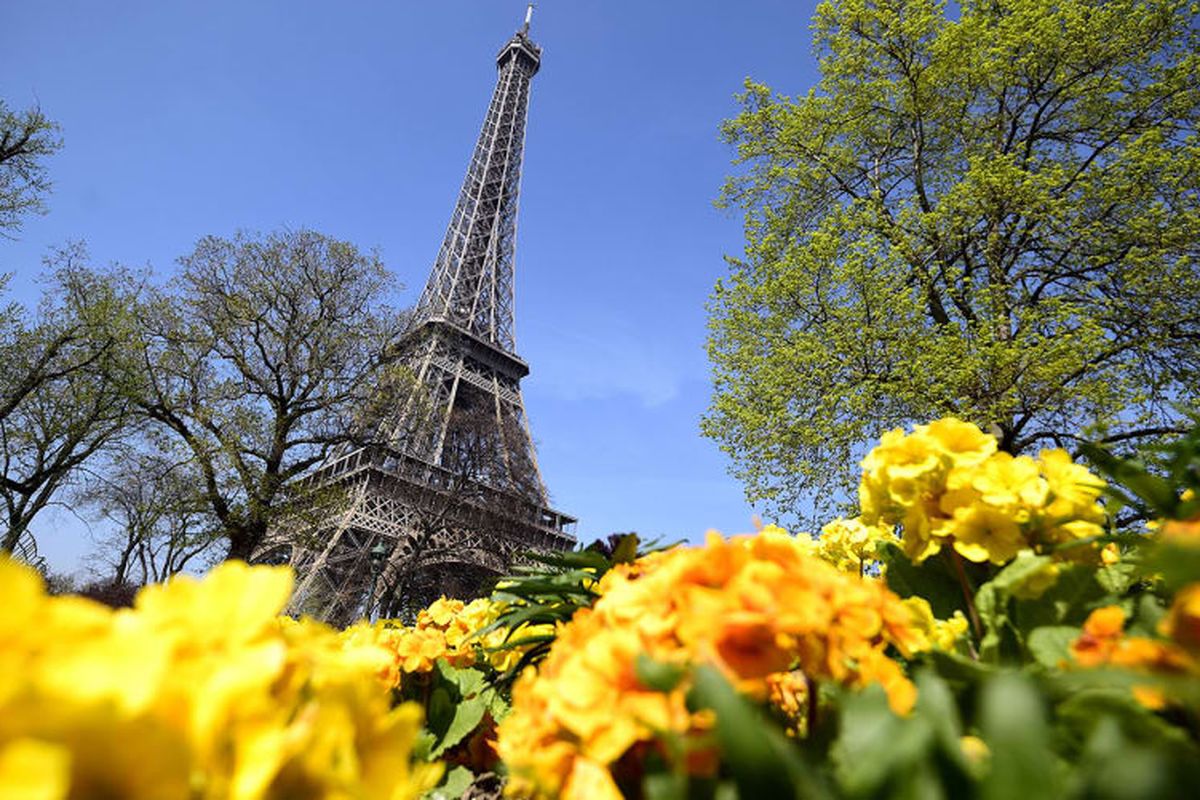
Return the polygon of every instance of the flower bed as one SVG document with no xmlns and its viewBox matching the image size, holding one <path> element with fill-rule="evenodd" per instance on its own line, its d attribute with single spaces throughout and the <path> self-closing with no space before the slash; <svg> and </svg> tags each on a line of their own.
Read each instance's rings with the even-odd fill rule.
<svg viewBox="0 0 1200 800">
<path fill-rule="evenodd" d="M 1104 481 L 1057 450 L 1012 458 L 974 426 L 948 419 L 887 435 L 864 462 L 860 516 L 832 521 L 817 539 L 770 526 L 754 534 L 638 555 L 627 537 L 610 557 L 588 551 L 554 557 L 543 570 L 512 578 L 486 600 L 436 602 L 410 624 L 361 622 L 342 631 L 279 616 L 293 585 L 288 570 L 228 562 L 201 579 L 183 577 L 141 590 L 132 609 L 114 611 L 78 597 L 48 597 L 34 571 L 0 559 L 0 797 L 354 798 L 458 797 L 481 775 L 502 774 L 511 797 L 864 797 L 895 796 L 1172 797 L 1200 775 L 1200 507 L 1193 496 L 1195 443 L 1176 448 L 1176 486 L 1124 464 L 1124 503 L 1145 499 L 1163 520 L 1144 534 L 1114 530 Z"/>
</svg>

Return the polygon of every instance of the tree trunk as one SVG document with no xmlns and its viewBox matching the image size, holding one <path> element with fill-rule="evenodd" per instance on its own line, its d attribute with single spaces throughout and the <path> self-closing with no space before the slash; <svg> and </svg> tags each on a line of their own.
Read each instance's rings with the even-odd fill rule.
<svg viewBox="0 0 1200 800">
<path fill-rule="evenodd" d="M 229 542 L 229 549 L 224 560 L 239 560 L 248 561 L 264 538 L 266 533 L 265 526 L 248 526 L 231 531 L 227 535 Z"/>
</svg>

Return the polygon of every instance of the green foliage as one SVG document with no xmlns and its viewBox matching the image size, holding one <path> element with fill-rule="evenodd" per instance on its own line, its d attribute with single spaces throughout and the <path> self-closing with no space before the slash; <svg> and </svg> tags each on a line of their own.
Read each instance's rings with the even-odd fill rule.
<svg viewBox="0 0 1200 800">
<path fill-rule="evenodd" d="M 889 587 L 902 598 L 920 596 L 928 601 L 935 616 L 940 619 L 948 619 L 955 611 L 963 609 L 963 597 L 961 587 L 956 577 L 942 559 L 929 559 L 918 564 L 913 562 L 906 556 L 898 545 L 892 542 L 882 542 L 879 548 Z"/>
<path fill-rule="evenodd" d="M 691 702 L 694 707 L 711 709 L 716 715 L 716 738 L 731 773 L 739 798 L 767 797 L 782 798 L 790 796 L 814 800 L 829 796 L 822 785 L 817 781 L 797 750 L 793 748 L 780 730 L 769 722 L 761 712 L 736 693 L 715 668 L 703 665 L 695 671 Z"/>
<path fill-rule="evenodd" d="M 498 719 L 507 711 L 507 703 L 494 687 L 487 685 L 484 672 L 473 668 L 458 669 L 439 659 L 430 685 L 421 689 L 429 692 L 427 729 L 435 738 L 428 754 L 432 758 L 440 758 L 450 749 L 458 745 L 469 735 L 475 732 L 487 713 Z"/>
<path fill-rule="evenodd" d="M 961 748 L 962 723 L 952 694 L 947 684 L 934 673 L 927 671 L 917 676 L 918 704 L 914 714 L 901 718 L 888 709 L 885 692 L 876 688 L 842 698 L 839 735 L 829 755 L 839 785 L 848 797 L 958 797 L 964 794 L 971 771 Z"/>
<path fill-rule="evenodd" d="M 1047 445 L 1073 446 L 1087 425 L 1115 443 L 1176 429 L 1181 418 L 1170 402 L 1194 403 L 1200 383 L 1200 277 L 1195 262 L 1200 234 L 1200 137 L 1200 50 L 1193 7 L 1185 0 L 963 2 L 955 19 L 935 0 L 831 0 L 818 7 L 813 28 L 823 76 L 816 88 L 796 97 L 776 96 L 764 85 L 748 82 L 741 112 L 722 129 L 744 169 L 727 182 L 721 202 L 745 213 L 746 247 L 712 295 L 709 349 L 716 389 L 702 428 L 728 452 L 750 498 L 783 515 L 810 501 L 825 518 L 850 491 L 862 444 L 892 427 L 951 413 L 995 431 L 1010 453 Z"/>
<path fill-rule="evenodd" d="M 12 552 L 36 516 L 50 503 L 62 500 L 61 490 L 75 479 L 84 465 L 110 447 L 131 422 L 131 410 L 120 382 L 105 377 L 127 361 L 134 306 L 122 272 L 102 276 L 87 267 L 88 254 L 82 244 L 73 243 L 53 253 L 45 262 L 51 273 L 50 289 L 34 312 L 11 306 L 0 313 L 0 493 L 0 514 L 3 518 L 0 551 Z"/>
<path fill-rule="evenodd" d="M 1191 422 L 1191 428 L 1183 435 L 1160 444 L 1142 448 L 1142 452 L 1132 457 L 1121 457 L 1102 444 L 1089 442 L 1081 444 L 1081 451 L 1098 470 L 1112 481 L 1106 491 L 1120 505 L 1132 507 L 1141 518 L 1185 520 L 1200 514 L 1200 412 L 1181 409 Z"/>
<path fill-rule="evenodd" d="M 0 99 L 0 237 L 10 237 L 20 228 L 22 215 L 30 213 L 45 213 L 44 197 L 51 187 L 43 159 L 59 150 L 62 144 L 58 136 L 59 126 L 45 116 L 36 105 L 19 113 L 13 111 Z"/>
<path fill-rule="evenodd" d="M 479 637 L 496 630 L 506 630 L 505 643 L 493 650 L 503 650 L 528 647 L 516 665 L 496 678 L 497 685 L 507 688 L 526 666 L 538 664 L 549 651 L 555 637 L 551 635 L 532 637 L 518 635 L 522 626 L 563 624 L 570 620 L 580 608 L 590 607 L 598 596 L 595 586 L 615 564 L 633 562 L 639 556 L 639 537 L 631 533 L 617 536 L 610 550 L 594 547 L 568 552 L 528 553 L 536 565 L 518 569 L 516 573 L 500 581 L 492 599 L 507 605 L 493 623 L 476 633 Z"/>
</svg>

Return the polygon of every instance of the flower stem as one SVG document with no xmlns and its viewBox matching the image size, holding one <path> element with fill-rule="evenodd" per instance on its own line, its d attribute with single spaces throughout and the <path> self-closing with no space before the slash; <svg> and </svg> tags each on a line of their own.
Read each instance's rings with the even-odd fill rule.
<svg viewBox="0 0 1200 800">
<path fill-rule="evenodd" d="M 810 739 L 813 735 L 817 721 L 818 703 L 818 691 L 816 681 L 805 673 L 806 689 L 806 725 L 804 733 L 805 737 Z"/>
<path fill-rule="evenodd" d="M 958 552 L 950 549 L 950 559 L 954 566 L 956 575 L 962 591 L 976 639 L 982 640 L 983 636 L 982 624 L 975 605 L 972 590 L 966 576 L 961 556 Z M 973 642 L 970 649 L 972 656 L 976 661 L 978 658 Z"/>
</svg>

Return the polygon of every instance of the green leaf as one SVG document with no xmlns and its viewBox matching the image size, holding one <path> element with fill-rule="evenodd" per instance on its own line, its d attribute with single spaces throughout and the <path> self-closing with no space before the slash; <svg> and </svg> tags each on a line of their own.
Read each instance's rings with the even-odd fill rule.
<svg viewBox="0 0 1200 800">
<path fill-rule="evenodd" d="M 1102 717 L 1097 720 L 1083 753 L 1083 757 L 1074 773 L 1077 783 L 1088 788 L 1087 796 L 1102 797 L 1108 800 L 1144 800 L 1148 798 L 1176 796 L 1166 760 L 1162 752 L 1128 739 L 1122 732 L 1116 718 Z"/>
<path fill-rule="evenodd" d="M 427 724 L 430 731 L 434 733 L 435 737 L 440 741 L 451 724 L 455 715 L 455 706 L 448 691 L 443 686 L 437 686 L 431 691 L 427 709 Z"/>
<path fill-rule="evenodd" d="M 946 682 L 936 671 L 923 667 L 916 676 L 915 681 L 918 692 L 918 696 L 915 713 L 930 722 L 942 751 L 961 766 L 965 767 L 965 759 L 962 754 L 960 739 L 962 732 L 962 724 L 954 696 Z"/>
<path fill-rule="evenodd" d="M 487 709 L 494 720 L 498 722 L 504 719 L 512 708 L 502 693 L 498 691 L 486 692 L 485 696 L 488 700 L 488 705 Z"/>
<path fill-rule="evenodd" d="M 455 746 L 477 728 L 489 706 L 489 698 L 484 694 L 460 702 L 455 706 L 452 718 L 449 722 L 437 745 L 431 752 L 431 757 L 438 758 L 447 750 Z"/>
<path fill-rule="evenodd" d="M 921 596 L 929 602 L 933 613 L 938 619 L 949 619 L 957 609 L 966 612 L 962 590 L 957 578 L 942 558 L 930 558 L 918 565 L 911 562 L 899 546 L 891 542 L 883 542 L 879 548 L 879 555 L 885 567 L 885 576 L 888 587 L 902 598 Z"/>
<path fill-rule="evenodd" d="M 993 665 L 966 657 L 957 653 L 936 650 L 928 655 L 928 659 L 942 678 L 956 684 L 967 685 L 974 685 L 983 682 L 996 674 L 997 667 Z"/>
<path fill-rule="evenodd" d="M 565 597 L 593 596 L 594 592 L 581 586 L 547 580 L 522 579 L 519 583 L 508 585 L 495 593 L 499 596 L 510 596 L 517 599 L 525 599 L 541 595 L 548 595 L 554 597 Z"/>
<path fill-rule="evenodd" d="M 412 751 L 414 760 L 421 761 L 427 761 L 432 760 L 430 754 L 436 743 L 436 736 L 427 728 L 422 728 L 418 733 Z"/>
<path fill-rule="evenodd" d="M 655 660 L 643 653 L 638 653 L 635 660 L 635 672 L 638 679 L 644 686 L 655 691 L 668 692 L 674 689 L 686 675 L 688 671 L 685 666 Z"/>
<path fill-rule="evenodd" d="M 1189 583 L 1200 581 L 1200 548 L 1179 545 L 1169 542 L 1164 542 L 1152 550 L 1147 560 L 1147 568 L 1156 572 L 1160 575 L 1164 588 L 1169 592 L 1174 593 Z"/>
<path fill-rule="evenodd" d="M 448 771 L 439 785 L 423 796 L 429 800 L 449 800 L 462 797 L 475 778 L 474 774 L 464 766 L 458 765 Z"/>
<path fill-rule="evenodd" d="M 881 790 L 897 772 L 926 758 L 935 741 L 935 732 L 924 715 L 905 720 L 894 714 L 888 705 L 886 694 L 880 686 L 872 685 L 861 692 L 843 695 L 839 735 L 831 755 L 839 783 L 850 795 L 869 795 Z"/>
<path fill-rule="evenodd" d="M 634 532 L 620 536 L 614 549 L 612 559 L 613 564 L 631 563 L 636 559 L 638 554 L 639 538 Z"/>
<path fill-rule="evenodd" d="M 1145 594 L 1140 597 L 1135 607 L 1135 613 L 1128 627 L 1128 631 L 1132 634 L 1139 634 L 1145 636 L 1153 635 L 1159 623 L 1166 614 L 1167 610 L 1160 600 L 1151 594 Z"/>
<path fill-rule="evenodd" d="M 1122 561 L 1112 565 L 1098 569 L 1094 578 L 1107 593 L 1116 597 L 1122 597 L 1139 578 L 1140 570 L 1138 565 Z"/>
<path fill-rule="evenodd" d="M 1029 551 L 1021 551 L 1013 561 L 1002 569 L 991 581 L 996 589 L 1011 594 L 1015 588 L 1019 590 L 1022 584 L 1036 576 L 1052 563 L 1053 559 L 1049 556 L 1043 555 L 1037 555 Z"/>
<path fill-rule="evenodd" d="M 1120 684 L 1109 687 L 1097 687 L 1083 688 L 1073 692 L 1056 707 L 1056 717 L 1069 744 L 1077 748 L 1084 745 L 1106 719 L 1115 722 L 1124 735 L 1142 743 L 1162 747 L 1187 746 L 1189 740 L 1185 731 L 1171 724 L 1138 702 L 1130 690 L 1132 682 L 1127 675 L 1114 676 L 1119 679 L 1125 678 Z"/>
<path fill-rule="evenodd" d="M 463 698 L 473 696 L 481 690 L 485 682 L 485 676 L 481 670 L 473 668 L 457 668 L 448 663 L 445 659 L 438 659 L 435 663 L 438 672 L 442 679 L 456 690 L 458 697 Z"/>
<path fill-rule="evenodd" d="M 1040 696 L 1029 680 L 1015 673 L 1005 673 L 994 678 L 984 686 L 980 700 L 980 721 L 981 733 L 991 752 L 991 767 L 981 785 L 981 797 L 985 800 L 1053 800 L 1061 796 L 1056 777 L 1056 763 L 1050 745 L 1050 734 Z"/>
<path fill-rule="evenodd" d="M 568 619 L 578 609 L 579 605 L 559 603 L 555 604 L 536 604 L 525 606 L 512 607 L 503 612 L 495 621 L 477 631 L 472 634 L 472 638 L 479 638 L 491 632 L 502 628 L 515 629 L 524 624 L 553 624 Z"/>
<path fill-rule="evenodd" d="M 1096 570 L 1091 566 L 1079 564 L 1064 564 L 1054 585 L 1049 588 L 1037 599 L 1019 599 L 1015 601 L 1014 615 L 1020 630 L 1029 631 L 1041 626 L 1068 624 L 1081 625 L 1091 611 L 1097 606 L 1111 601 L 1104 589 L 1096 579 Z"/>
<path fill-rule="evenodd" d="M 843 695 L 839 737 L 830 755 L 841 787 L 850 796 L 906 798 L 951 798 L 965 795 L 969 789 L 968 765 L 961 749 L 962 728 L 954 698 L 946 682 L 932 670 L 924 669 L 916 676 L 918 699 L 913 713 L 903 717 L 895 715 L 888 706 L 886 694 L 881 687 L 871 686 L 860 693 Z"/>
<path fill-rule="evenodd" d="M 1132 500 L 1130 493 L 1142 503 L 1132 502 L 1131 505 L 1140 506 L 1154 516 L 1171 517 L 1177 503 L 1177 497 L 1171 482 L 1149 471 L 1139 459 L 1128 459 L 1115 456 L 1102 446 L 1085 442 L 1080 448 L 1081 452 L 1103 473 L 1109 476 L 1118 486 L 1108 488 L 1110 493 L 1126 501 Z"/>
<path fill-rule="evenodd" d="M 642 786 L 645 800 L 688 800 L 689 796 L 688 789 L 688 777 L 684 774 L 665 772 L 658 772 L 645 776 Z"/>
<path fill-rule="evenodd" d="M 992 582 L 983 585 L 975 595 L 975 604 L 978 615 L 983 624 L 984 633 L 979 642 L 978 650 L 981 660 L 991 663 L 1000 663 L 1005 653 L 1005 635 L 1010 627 L 1008 623 L 1006 597 L 1001 596 Z"/>
<path fill-rule="evenodd" d="M 1070 644 L 1081 635 L 1081 629 L 1073 626 L 1043 626 L 1033 630 L 1026 640 L 1028 649 L 1038 663 L 1049 669 L 1058 669 L 1062 662 L 1070 662 Z"/>
<path fill-rule="evenodd" d="M 735 691 L 715 668 L 705 665 L 695 669 L 691 696 L 695 707 L 712 709 L 716 715 L 716 733 L 725 763 L 734 777 L 740 798 L 823 798 L 829 795 L 815 778 L 813 771 L 805 764 L 800 754 L 781 731 Z"/>
</svg>

